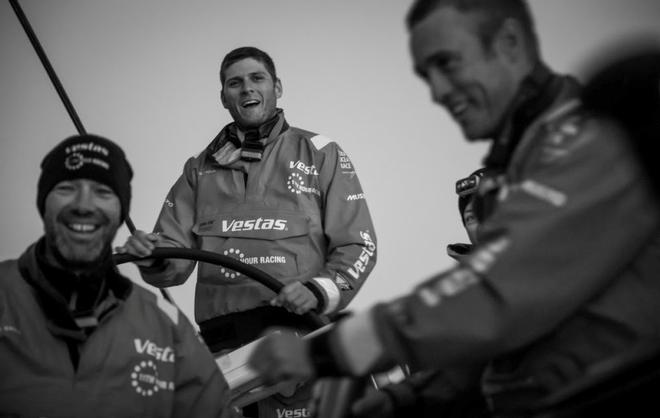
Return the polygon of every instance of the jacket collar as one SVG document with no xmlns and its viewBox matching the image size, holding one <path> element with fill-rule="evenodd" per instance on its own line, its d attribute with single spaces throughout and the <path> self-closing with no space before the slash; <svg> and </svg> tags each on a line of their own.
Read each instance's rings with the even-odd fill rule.
<svg viewBox="0 0 660 418">
<path fill-rule="evenodd" d="M 210 155 L 215 154 L 228 144 L 231 143 L 234 149 L 239 149 L 245 137 L 246 132 L 243 128 L 239 127 L 237 123 L 233 122 L 224 127 L 211 142 L 206 149 Z M 280 134 L 288 129 L 289 125 L 285 119 L 283 110 L 278 108 L 274 116 L 263 124 L 257 128 L 259 139 L 264 146 L 274 141 Z"/>
<path fill-rule="evenodd" d="M 121 301 L 126 300 L 132 290 L 132 282 L 120 274 L 111 259 L 110 255 L 102 261 L 98 273 L 84 277 L 79 277 L 64 269 L 48 262 L 45 256 L 45 238 L 41 238 L 38 242 L 30 246 L 21 256 L 17 262 L 22 276 L 34 289 L 41 306 L 49 320 L 49 328 L 54 335 L 59 335 L 81 341 L 85 339 L 87 334 L 83 328 L 80 318 L 92 316 L 98 320 Z M 70 306 L 74 292 L 78 293 L 80 298 L 87 298 L 74 306 Z"/>
<path fill-rule="evenodd" d="M 555 74 L 544 64 L 539 62 L 530 74 L 525 78 L 512 102 L 511 107 L 499 130 L 499 134 L 494 140 L 489 152 L 484 161 L 484 165 L 490 169 L 501 171 L 507 167 L 515 149 L 527 128 L 543 113 L 550 108 L 560 94 L 567 78 Z"/>
</svg>

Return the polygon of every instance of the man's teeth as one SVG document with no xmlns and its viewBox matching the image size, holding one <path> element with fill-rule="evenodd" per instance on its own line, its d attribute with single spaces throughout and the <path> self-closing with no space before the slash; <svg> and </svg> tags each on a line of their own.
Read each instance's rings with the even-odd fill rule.
<svg viewBox="0 0 660 418">
<path fill-rule="evenodd" d="M 85 224 L 71 223 L 73 224 L 68 224 L 68 227 L 73 230 L 77 232 L 91 232 L 97 229 L 97 226 L 92 224 Z"/>
<path fill-rule="evenodd" d="M 256 105 L 259 103 L 257 100 L 249 100 L 251 101 L 247 101 L 243 103 L 244 108 L 245 106 Z"/>
</svg>

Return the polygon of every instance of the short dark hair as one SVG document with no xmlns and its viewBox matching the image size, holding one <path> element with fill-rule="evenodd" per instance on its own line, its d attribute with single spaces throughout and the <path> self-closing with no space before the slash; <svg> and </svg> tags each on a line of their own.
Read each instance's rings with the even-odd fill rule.
<svg viewBox="0 0 660 418">
<path fill-rule="evenodd" d="M 271 57 L 265 52 L 255 47 L 248 46 L 246 47 L 239 47 L 226 54 L 221 64 L 220 71 L 220 80 L 222 85 L 224 85 L 226 69 L 233 64 L 241 60 L 248 58 L 252 58 L 262 63 L 274 81 L 277 80 L 275 66 Z"/>
<path fill-rule="evenodd" d="M 480 12 L 484 18 L 479 26 L 479 35 L 484 47 L 490 48 L 494 35 L 507 18 L 512 18 L 519 22 L 530 42 L 531 53 L 536 57 L 538 53 L 538 40 L 533 19 L 526 0 L 416 0 L 410 8 L 406 18 L 406 24 L 409 30 L 425 18 L 432 12 L 441 7 L 451 7 L 463 13 L 474 12 Z"/>
</svg>

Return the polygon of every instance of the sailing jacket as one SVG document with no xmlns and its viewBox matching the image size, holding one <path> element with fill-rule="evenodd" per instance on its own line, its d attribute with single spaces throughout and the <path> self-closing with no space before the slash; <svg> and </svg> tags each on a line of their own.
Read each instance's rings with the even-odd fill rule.
<svg viewBox="0 0 660 418">
<path fill-rule="evenodd" d="M 84 332 L 76 325 L 64 299 L 58 297 L 51 285 L 38 264 L 34 244 L 18 259 L 0 262 L 0 416 L 41 417 L 218 417 L 233 413 L 228 407 L 228 387 L 211 355 L 195 333 L 191 323 L 173 305 L 151 292 L 136 285 L 115 271 L 107 277 L 109 289 L 107 294 L 96 306 L 93 317 L 99 324 L 90 332 Z"/>
<path fill-rule="evenodd" d="M 421 370 L 488 364 L 483 390 L 494 403 L 509 404 L 508 399 L 533 399 L 547 395 L 598 371 L 628 359 L 645 346 L 660 347 L 660 279 L 660 242 L 658 205 L 627 143 L 627 134 L 614 122 L 584 110 L 577 99 L 577 84 L 570 78 L 550 75 L 544 78 L 542 100 L 534 101 L 539 111 L 518 126 L 511 126 L 497 142 L 486 164 L 504 173 L 482 181 L 479 187 L 481 219 L 477 247 L 455 267 L 419 285 L 414 292 L 344 321 L 325 338 L 337 367 L 345 373 L 364 374 L 392 360 Z M 326 345 L 312 342 L 318 351 Z M 519 130 L 518 140 L 511 132 Z"/>
<path fill-rule="evenodd" d="M 364 194 L 352 163 L 346 153 L 334 142 L 325 137 L 288 125 L 280 109 L 276 117 L 259 131 L 264 153 L 259 161 L 245 161 L 240 156 L 244 134 L 234 123 L 227 125 L 202 153 L 186 162 L 182 174 L 168 193 L 154 230 L 162 236 L 167 246 L 200 249 L 226 255 L 263 270 L 286 284 L 299 280 L 314 287 L 322 313 L 329 314 L 343 309 L 354 297 L 376 264 L 376 237 Z M 270 290 L 239 273 L 227 268 L 202 263 L 198 267 L 195 301 L 195 318 L 198 323 L 227 314 L 241 312 L 267 305 L 274 295 Z M 143 277 L 148 283 L 161 287 L 182 284 L 195 268 L 195 262 L 186 260 L 170 260 L 163 268 L 141 269 Z"/>
</svg>

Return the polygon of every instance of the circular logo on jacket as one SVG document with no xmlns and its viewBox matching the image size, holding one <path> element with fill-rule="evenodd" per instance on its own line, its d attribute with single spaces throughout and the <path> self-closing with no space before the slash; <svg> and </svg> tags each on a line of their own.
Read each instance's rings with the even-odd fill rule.
<svg viewBox="0 0 660 418">
<path fill-rule="evenodd" d="M 287 180 L 287 186 L 290 191 L 294 193 L 299 194 L 301 193 L 301 186 L 305 185 L 301 175 L 297 173 L 293 173 L 291 174 L 290 174 Z"/>
<path fill-rule="evenodd" d="M 313 194 L 318 196 L 322 195 L 320 191 L 314 187 L 306 186 L 304 181 L 302 175 L 298 173 L 291 173 L 287 180 L 287 187 L 292 193 L 299 194 L 304 193 L 309 194 Z"/>
<path fill-rule="evenodd" d="M 158 383 L 158 372 L 156 366 L 153 361 L 149 360 L 147 361 L 143 361 L 134 367 L 131 376 L 131 383 L 137 393 L 143 396 L 151 396 L 159 390 Z"/>
<path fill-rule="evenodd" d="M 224 250 L 223 255 L 235 258 L 242 262 L 245 256 L 239 249 L 231 248 Z M 234 279 L 240 276 L 242 274 L 228 268 L 222 267 L 219 271 L 227 278 Z"/>
</svg>

